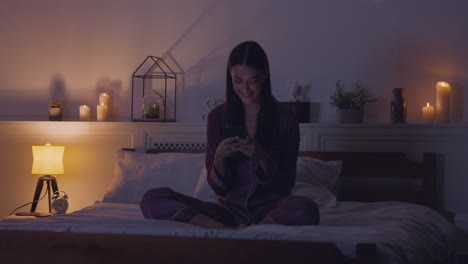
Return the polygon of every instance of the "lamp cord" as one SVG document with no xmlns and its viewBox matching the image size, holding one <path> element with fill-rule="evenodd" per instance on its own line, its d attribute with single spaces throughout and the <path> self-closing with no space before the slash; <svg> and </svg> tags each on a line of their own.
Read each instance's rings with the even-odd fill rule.
<svg viewBox="0 0 468 264">
<path fill-rule="evenodd" d="M 37 200 L 33 201 L 30 202 L 22 205 L 14 209 L 9 215 L 11 215 L 19 209 L 30 204 L 32 204 L 32 203 L 41 201 L 48 193 L 49 191 L 47 188 L 46 191 L 42 197 Z"/>
</svg>

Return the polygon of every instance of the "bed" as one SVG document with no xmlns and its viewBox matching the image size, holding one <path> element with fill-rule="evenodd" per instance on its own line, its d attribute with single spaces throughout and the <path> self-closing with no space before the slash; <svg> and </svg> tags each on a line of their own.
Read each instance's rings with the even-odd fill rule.
<svg viewBox="0 0 468 264">
<path fill-rule="evenodd" d="M 139 198 L 146 189 L 158 186 L 166 186 L 204 200 L 213 200 L 217 198 L 206 182 L 206 170 L 204 166 L 204 153 L 167 152 L 153 149 L 145 153 L 117 150 L 114 177 L 102 200 L 73 213 L 43 218 L 27 218 L 9 217 L 0 222 L 0 263 L 29 263 L 44 258 L 49 263 L 153 263 L 450 263 L 455 249 L 455 231 L 452 216 L 439 206 L 437 178 L 437 155 L 433 153 L 424 153 L 420 161 L 409 160 L 403 153 L 335 152 L 301 152 L 297 165 L 297 182 L 292 194 L 309 197 L 318 203 L 321 216 L 321 224 L 317 226 L 304 226 L 292 227 L 276 225 L 257 225 L 235 230 L 231 229 L 210 229 L 169 221 L 144 219 L 138 207 Z"/>
</svg>

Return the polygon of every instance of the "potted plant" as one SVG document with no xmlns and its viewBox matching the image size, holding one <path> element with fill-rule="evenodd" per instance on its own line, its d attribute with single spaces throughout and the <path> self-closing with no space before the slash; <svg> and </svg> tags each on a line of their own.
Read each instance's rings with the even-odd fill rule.
<svg viewBox="0 0 468 264">
<path fill-rule="evenodd" d="M 61 121 L 62 119 L 62 105 L 61 101 L 57 100 L 58 99 L 54 99 L 49 102 L 48 116 L 50 121 Z"/>
<path fill-rule="evenodd" d="M 143 99 L 143 118 L 146 119 L 150 119 L 161 120 L 163 116 L 165 108 L 165 104 L 163 96 L 158 92 L 156 90 L 152 90 L 152 92 L 149 96 L 145 96 Z"/>
<path fill-rule="evenodd" d="M 338 121 L 341 123 L 361 123 L 363 114 L 363 106 L 368 103 L 376 100 L 374 99 L 370 99 L 367 89 L 362 87 L 359 82 L 355 82 L 354 90 L 350 91 L 345 91 L 344 85 L 341 80 L 337 80 L 334 93 L 331 96 L 331 104 L 337 107 Z"/>
</svg>

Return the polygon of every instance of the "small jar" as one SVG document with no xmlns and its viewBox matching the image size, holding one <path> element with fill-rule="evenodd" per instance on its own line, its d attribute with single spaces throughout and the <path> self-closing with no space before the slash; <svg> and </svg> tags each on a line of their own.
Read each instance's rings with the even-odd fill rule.
<svg viewBox="0 0 468 264">
<path fill-rule="evenodd" d="M 393 92 L 393 97 L 391 101 L 391 123 L 406 123 L 407 113 L 407 108 L 406 104 L 405 99 L 403 96 L 403 88 L 395 88 L 391 91 Z"/>
<path fill-rule="evenodd" d="M 62 121 L 62 108 L 59 106 L 50 106 L 48 110 L 48 116 L 50 121 Z"/>
</svg>

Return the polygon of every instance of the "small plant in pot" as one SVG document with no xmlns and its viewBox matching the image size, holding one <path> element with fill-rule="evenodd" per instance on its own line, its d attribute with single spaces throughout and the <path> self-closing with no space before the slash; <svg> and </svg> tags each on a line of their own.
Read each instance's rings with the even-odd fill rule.
<svg viewBox="0 0 468 264">
<path fill-rule="evenodd" d="M 341 80 L 337 80 L 335 90 L 331 96 L 331 105 L 335 106 L 337 107 L 338 121 L 341 123 L 361 123 L 363 114 L 363 107 L 366 103 L 377 101 L 374 99 L 370 99 L 367 89 L 363 88 L 358 82 L 355 83 L 354 90 L 350 91 L 345 91 L 344 85 Z"/>
<path fill-rule="evenodd" d="M 145 96 L 143 99 L 143 118 L 146 119 L 154 119 L 161 120 L 163 116 L 165 103 L 163 96 L 158 92 L 156 90 L 152 90 L 152 92 L 149 96 Z"/>
<path fill-rule="evenodd" d="M 58 99 L 54 99 L 49 102 L 48 116 L 50 121 L 61 121 L 62 119 L 62 105 L 61 101 L 57 100 Z"/>
</svg>

